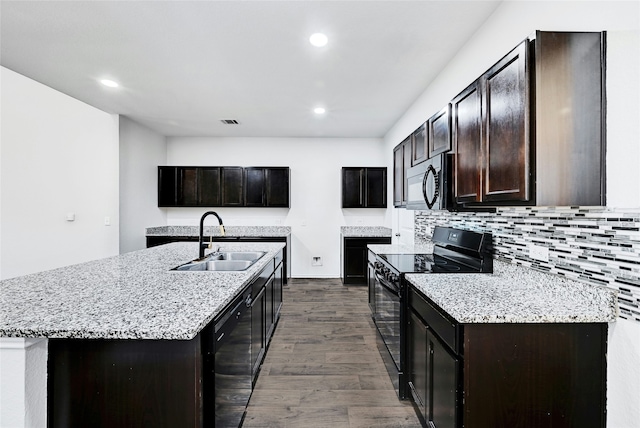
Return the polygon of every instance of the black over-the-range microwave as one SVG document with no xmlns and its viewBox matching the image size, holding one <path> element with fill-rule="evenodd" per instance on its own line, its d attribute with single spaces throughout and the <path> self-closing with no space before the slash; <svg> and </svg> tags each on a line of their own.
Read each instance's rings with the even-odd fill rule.
<svg viewBox="0 0 640 428">
<path fill-rule="evenodd" d="M 452 155 L 444 153 L 435 156 L 407 170 L 407 187 L 408 191 L 406 209 L 415 210 L 450 210 L 453 208 L 452 169 Z"/>
</svg>

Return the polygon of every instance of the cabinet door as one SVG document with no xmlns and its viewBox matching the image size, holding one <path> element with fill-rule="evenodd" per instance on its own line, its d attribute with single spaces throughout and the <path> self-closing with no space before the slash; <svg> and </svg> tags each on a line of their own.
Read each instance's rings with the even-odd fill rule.
<svg viewBox="0 0 640 428">
<path fill-rule="evenodd" d="M 290 207 L 289 197 L 290 181 L 289 182 L 290 170 L 288 167 L 282 167 L 280 168 L 266 168 L 266 178 L 265 176 L 266 184 L 266 207 Z"/>
<path fill-rule="evenodd" d="M 274 276 L 273 299 L 273 314 L 274 324 L 278 320 L 282 306 L 283 298 L 284 272 L 284 263 L 279 263 L 275 270 Z"/>
<path fill-rule="evenodd" d="M 245 206 L 261 207 L 265 205 L 265 168 L 254 167 L 244 168 L 245 198 Z"/>
<path fill-rule="evenodd" d="M 265 289 L 263 286 L 258 293 L 253 298 L 251 305 L 251 356 L 252 378 L 252 382 L 255 383 L 265 351 L 265 302 L 266 298 L 265 293 Z"/>
<path fill-rule="evenodd" d="M 244 206 L 243 189 L 243 167 L 222 167 L 222 206 Z"/>
<path fill-rule="evenodd" d="M 407 171 L 411 166 L 411 139 L 409 136 L 403 143 L 403 162 L 402 185 L 402 206 L 406 206 L 408 199 Z"/>
<path fill-rule="evenodd" d="M 414 312 L 410 310 L 407 336 L 409 353 L 408 357 L 408 368 L 409 374 L 408 378 L 409 386 L 409 390 L 423 420 L 427 421 L 427 395 L 428 391 L 427 387 L 428 339 L 427 327 L 420 318 L 416 316 Z"/>
<path fill-rule="evenodd" d="M 427 410 L 429 424 L 438 428 L 457 428 L 458 410 L 459 412 L 458 399 L 458 359 L 452 356 L 437 338 L 430 331 L 427 338 L 428 374 L 428 386 L 429 390 L 427 394 L 429 401 Z"/>
<path fill-rule="evenodd" d="M 481 193 L 480 186 L 481 144 L 481 96 L 479 86 L 479 81 L 476 81 L 459 94 L 452 102 L 452 113 L 453 143 L 455 152 L 454 165 L 455 177 L 454 181 L 455 197 L 457 203 L 479 202 Z"/>
<path fill-rule="evenodd" d="M 198 169 L 194 167 L 179 167 L 177 173 L 178 186 L 177 197 L 177 206 L 197 206 L 198 202 L 198 191 L 197 187 L 198 183 Z"/>
<path fill-rule="evenodd" d="M 365 207 L 370 208 L 386 208 L 387 204 L 387 197 L 386 193 L 387 185 L 387 173 L 386 168 L 365 168 L 366 175 L 365 182 Z"/>
<path fill-rule="evenodd" d="M 273 274 L 265 285 L 265 312 L 264 316 L 265 324 L 265 344 L 269 343 L 275 327 L 274 318 L 274 292 L 275 282 Z"/>
<path fill-rule="evenodd" d="M 426 123 L 424 123 L 417 129 L 412 133 L 411 148 L 412 157 L 411 160 L 411 166 L 417 165 L 424 161 L 428 158 L 428 138 L 427 134 Z"/>
<path fill-rule="evenodd" d="M 220 168 L 216 167 L 200 167 L 198 170 L 198 206 L 215 207 L 220 206 L 221 202 L 221 198 L 220 185 L 221 181 L 220 172 Z"/>
<path fill-rule="evenodd" d="M 366 281 L 367 263 L 367 255 L 366 242 L 364 246 L 358 245 L 350 245 L 348 240 L 345 244 L 344 252 L 344 283 L 355 282 L 360 282 L 364 283 Z"/>
<path fill-rule="evenodd" d="M 411 167 L 412 152 L 411 151 L 411 136 L 409 136 L 400 144 L 394 149 L 394 207 L 406 207 L 408 190 L 407 186 L 406 175 L 407 170 Z"/>
<path fill-rule="evenodd" d="M 364 172 L 364 168 L 346 167 L 342 167 L 342 208 L 361 208 L 365 206 L 364 183 L 365 176 Z"/>
<path fill-rule="evenodd" d="M 428 153 L 429 158 L 442 153 L 449 152 L 451 149 L 451 108 L 448 103 L 447 106 L 431 117 L 428 122 L 428 143 L 429 148 Z"/>
<path fill-rule="evenodd" d="M 393 155 L 393 162 L 394 166 L 393 175 L 393 191 L 394 207 L 403 207 L 403 192 L 404 180 L 403 157 L 403 145 L 402 143 L 394 148 Z"/>
<path fill-rule="evenodd" d="M 177 174 L 177 168 L 172 166 L 158 166 L 158 207 L 171 207 L 176 206 L 176 196 L 177 184 L 176 180 Z"/>
<path fill-rule="evenodd" d="M 527 201 L 529 197 L 529 180 L 530 162 L 528 64 L 527 57 L 528 43 L 525 41 L 492 67 L 483 77 L 483 119 L 485 132 L 484 151 L 484 164 L 483 201 Z"/>
</svg>

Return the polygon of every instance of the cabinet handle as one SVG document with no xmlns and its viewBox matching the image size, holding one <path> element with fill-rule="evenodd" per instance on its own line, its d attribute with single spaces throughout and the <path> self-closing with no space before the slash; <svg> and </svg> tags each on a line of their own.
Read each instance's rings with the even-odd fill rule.
<svg viewBox="0 0 640 428">
<path fill-rule="evenodd" d="M 359 179 L 359 204 L 362 205 L 363 205 L 363 191 L 364 193 L 363 184 L 363 176 L 364 175 L 360 174 Z"/>
</svg>

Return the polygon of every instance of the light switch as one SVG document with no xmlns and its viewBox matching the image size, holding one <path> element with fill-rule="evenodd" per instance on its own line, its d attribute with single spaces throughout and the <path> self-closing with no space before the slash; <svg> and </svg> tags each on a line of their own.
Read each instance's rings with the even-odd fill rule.
<svg viewBox="0 0 640 428">
<path fill-rule="evenodd" d="M 75 213 L 71 212 L 68 212 L 66 216 L 66 220 L 70 222 L 74 221 L 75 219 Z"/>
<path fill-rule="evenodd" d="M 104 224 L 105 226 L 109 226 L 111 225 L 111 221 L 109 216 L 105 216 L 104 219 Z"/>
</svg>

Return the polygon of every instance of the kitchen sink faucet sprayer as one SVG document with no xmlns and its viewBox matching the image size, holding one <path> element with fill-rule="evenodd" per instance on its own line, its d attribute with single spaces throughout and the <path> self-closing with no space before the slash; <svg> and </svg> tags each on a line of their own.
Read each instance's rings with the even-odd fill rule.
<svg viewBox="0 0 640 428">
<path fill-rule="evenodd" d="M 212 211 L 208 211 L 202 215 L 200 220 L 199 237 L 199 258 L 204 257 L 204 252 L 205 248 L 211 249 L 213 245 L 213 241 L 212 237 L 214 232 L 211 233 L 209 242 L 208 244 L 203 242 L 203 238 L 204 222 L 205 218 L 209 215 L 214 215 L 218 219 L 219 223 L 220 230 L 221 236 L 225 236 L 225 231 L 222 219 L 220 217 L 216 212 Z"/>
</svg>

